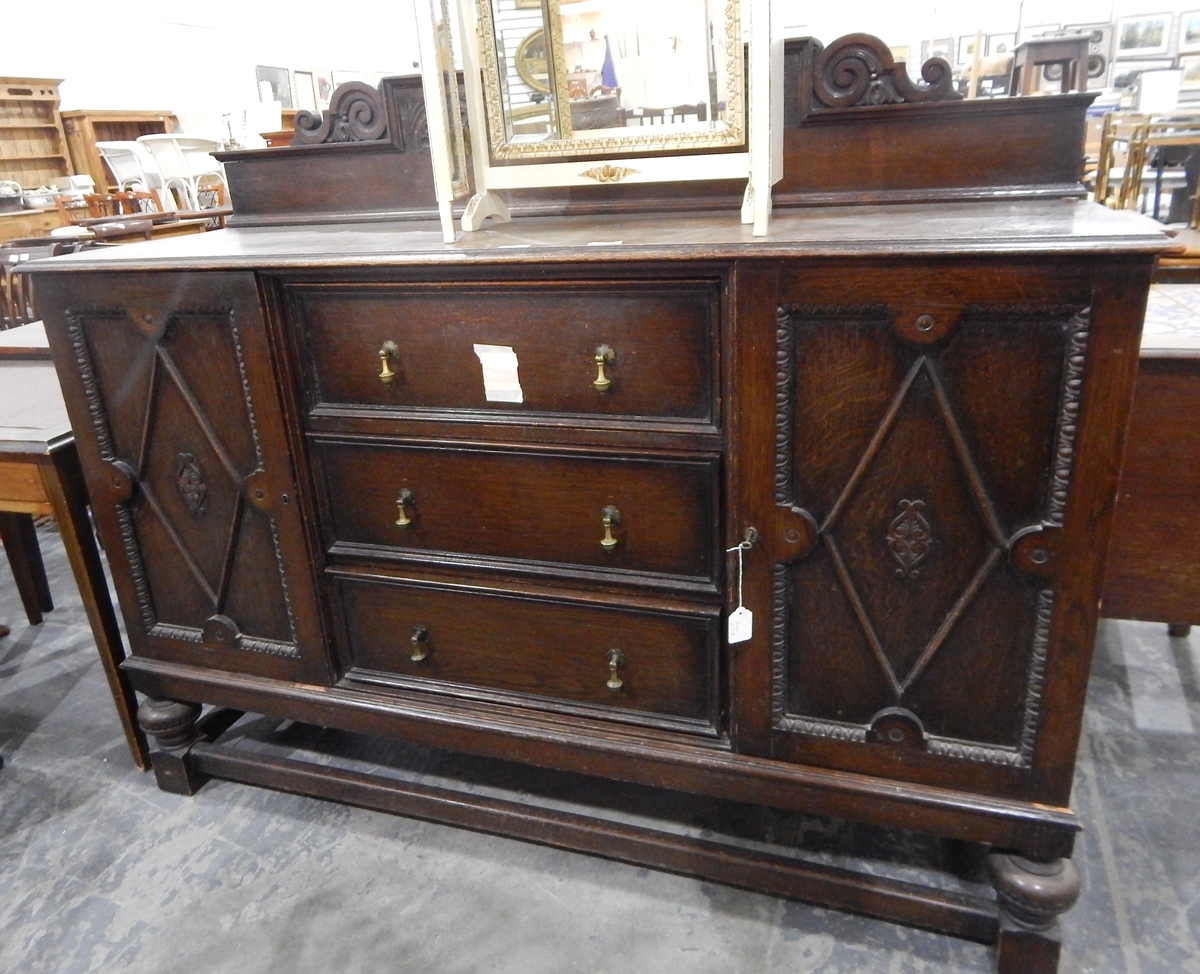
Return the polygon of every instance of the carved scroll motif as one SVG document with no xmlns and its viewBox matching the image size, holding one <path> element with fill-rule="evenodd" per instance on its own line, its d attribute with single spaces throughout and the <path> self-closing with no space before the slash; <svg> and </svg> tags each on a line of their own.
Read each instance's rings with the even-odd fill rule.
<svg viewBox="0 0 1200 974">
<path fill-rule="evenodd" d="M 341 84 L 332 95 L 330 108 L 323 113 L 304 111 L 297 113 L 292 145 L 309 145 L 325 143 L 366 142 L 385 140 L 388 133 L 387 114 L 382 96 L 377 89 L 363 82 L 354 81 Z"/>
<path fill-rule="evenodd" d="M 921 73 L 925 84 L 915 84 L 909 79 L 905 62 L 896 62 L 887 46 L 879 38 L 863 33 L 853 33 L 839 38 L 823 50 L 817 59 L 813 80 L 814 101 L 829 108 L 841 108 L 962 99 L 954 89 L 951 66 L 944 58 L 936 57 L 924 62 Z"/>
</svg>

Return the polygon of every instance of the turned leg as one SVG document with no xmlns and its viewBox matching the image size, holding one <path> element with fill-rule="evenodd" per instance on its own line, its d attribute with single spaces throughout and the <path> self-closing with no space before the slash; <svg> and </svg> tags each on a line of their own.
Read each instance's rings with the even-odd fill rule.
<svg viewBox="0 0 1200 974">
<path fill-rule="evenodd" d="M 158 748 L 151 753 L 151 762 L 160 790 L 176 794 L 193 795 L 203 784 L 206 779 L 193 768 L 189 755 L 190 747 L 200 739 L 195 725 L 202 709 L 198 704 L 168 700 L 146 699 L 137 710 L 138 723 L 145 732 L 154 737 Z"/>
<path fill-rule="evenodd" d="M 1172 637 L 1185 638 L 1189 636 L 1191 629 L 1191 624 L 1183 623 L 1172 623 L 1168 625 L 1168 634 Z"/>
<path fill-rule="evenodd" d="M 1061 937 L 1057 917 L 1075 903 L 1080 891 L 1080 877 L 1070 859 L 1057 859 L 1041 863 L 1014 854 L 994 853 L 988 859 L 988 872 L 996 891 L 1000 907 L 1000 927 L 996 947 L 996 974 L 1056 974 L 1061 946 Z"/>
</svg>

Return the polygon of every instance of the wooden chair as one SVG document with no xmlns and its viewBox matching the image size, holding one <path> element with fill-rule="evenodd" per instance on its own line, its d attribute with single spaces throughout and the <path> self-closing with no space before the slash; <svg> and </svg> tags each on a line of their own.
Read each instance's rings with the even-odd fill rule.
<svg viewBox="0 0 1200 974">
<path fill-rule="evenodd" d="M 1140 201 L 1142 180 L 1147 158 L 1150 118 L 1143 114 L 1114 112 L 1105 117 L 1100 146 L 1094 194 L 1095 201 L 1116 209 L 1137 209 Z"/>
<path fill-rule="evenodd" d="M 77 249 L 74 241 L 60 241 L 47 237 L 8 241 L 0 246 L 0 330 L 6 330 L 40 320 L 34 301 L 31 279 L 26 275 L 16 274 L 17 267 L 28 260 L 59 255 Z"/>
</svg>

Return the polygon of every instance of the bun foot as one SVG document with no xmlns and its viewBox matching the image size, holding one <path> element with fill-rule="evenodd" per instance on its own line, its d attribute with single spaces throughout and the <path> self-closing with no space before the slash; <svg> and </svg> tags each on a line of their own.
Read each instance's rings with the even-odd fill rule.
<svg viewBox="0 0 1200 974">
<path fill-rule="evenodd" d="M 996 974 L 1056 974 L 1061 949 L 1061 938 L 1057 917 L 1076 903 L 1080 890 L 1080 877 L 1069 858 L 1040 862 L 1011 854 L 997 853 L 989 856 L 988 873 L 996 891 L 1000 909 L 1000 927 L 996 947 Z"/>
<path fill-rule="evenodd" d="M 158 748 L 151 753 L 151 761 L 159 788 L 166 792 L 191 796 L 200 788 L 206 779 L 193 768 L 189 756 L 190 747 L 197 741 L 196 724 L 202 708 L 198 704 L 169 700 L 147 699 L 138 708 L 138 723 L 147 734 L 154 737 Z"/>
</svg>

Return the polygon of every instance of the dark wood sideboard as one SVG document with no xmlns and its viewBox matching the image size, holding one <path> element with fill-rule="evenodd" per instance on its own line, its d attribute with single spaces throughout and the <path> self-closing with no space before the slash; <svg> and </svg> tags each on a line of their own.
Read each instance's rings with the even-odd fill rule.
<svg viewBox="0 0 1200 974">
<path fill-rule="evenodd" d="M 1146 289 L 1163 238 L 1147 220 L 1071 200 L 809 209 L 776 215 L 769 236 L 753 239 L 731 213 L 524 220 L 443 245 L 434 226 L 419 223 L 239 229 L 69 256 L 31 266 L 133 651 L 124 667 L 142 693 L 141 724 L 158 739 L 154 768 L 162 788 L 188 794 L 214 774 L 535 839 L 852 909 L 997 944 L 1000 971 L 1052 971 L 1057 964 L 1056 916 L 1075 900 L 1071 786 Z M 997 902 L 591 820 L 236 752 L 197 721 L 204 703 L 687 792 L 733 798 L 989 844 Z M 754 619 L 751 639 L 730 645 L 724 627 L 738 596 L 733 548 L 746 539 L 744 600 Z M 500 369 L 489 399 L 477 344 L 513 349 L 521 396 Z"/>
</svg>

